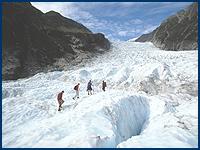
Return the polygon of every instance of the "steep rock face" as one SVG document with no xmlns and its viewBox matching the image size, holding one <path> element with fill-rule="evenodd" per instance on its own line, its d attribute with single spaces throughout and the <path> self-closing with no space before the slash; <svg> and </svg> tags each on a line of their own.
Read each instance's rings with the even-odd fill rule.
<svg viewBox="0 0 200 150">
<path fill-rule="evenodd" d="M 175 50 L 173 51 L 180 50 L 194 50 L 198 49 L 198 3 L 194 3 L 184 10 L 179 11 L 177 14 L 172 16 L 167 19 L 156 29 L 152 32 L 144 36 L 142 36 L 135 41 L 139 42 L 143 42 L 150 41 L 156 46 L 162 49 L 167 50 Z M 151 38 L 146 38 L 146 37 L 150 37 Z"/>
<path fill-rule="evenodd" d="M 59 69 L 63 69 L 63 66 L 58 65 L 57 60 L 64 59 L 67 66 L 73 61 L 77 59 L 78 55 L 84 54 L 93 55 L 99 52 L 100 48 L 102 53 L 110 48 L 110 44 L 108 40 L 100 33 L 94 34 L 88 29 L 82 25 L 70 19 L 66 18 L 62 16 L 58 13 L 51 11 L 45 14 L 35 8 L 29 3 L 8 3 L 4 2 L 2 5 L 3 12 L 2 13 L 2 58 L 3 62 L 2 69 L 2 76 L 3 80 L 17 79 L 29 76 L 42 71 L 52 70 Z"/>
<path fill-rule="evenodd" d="M 155 32 L 155 29 L 153 32 L 141 35 L 141 36 L 134 41 L 138 42 L 142 42 L 151 41 L 151 39 L 152 39 Z"/>
</svg>

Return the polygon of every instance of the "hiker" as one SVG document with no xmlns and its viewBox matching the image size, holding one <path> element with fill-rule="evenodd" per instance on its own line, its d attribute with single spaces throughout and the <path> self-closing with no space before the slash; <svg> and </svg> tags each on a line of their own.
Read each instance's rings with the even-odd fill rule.
<svg viewBox="0 0 200 150">
<path fill-rule="evenodd" d="M 62 107 L 62 105 L 64 102 L 64 100 L 62 98 L 64 91 L 63 91 L 59 93 L 57 97 L 58 103 L 59 103 L 59 107 L 58 111 L 60 111 Z"/>
<path fill-rule="evenodd" d="M 92 95 L 92 91 L 91 93 L 92 89 L 92 84 L 91 80 L 90 80 L 87 85 L 87 87 L 88 95 Z"/>
<path fill-rule="evenodd" d="M 80 83 L 78 83 L 74 88 L 74 90 L 76 91 L 76 95 L 72 98 L 75 100 L 75 98 L 79 98 L 79 87 Z"/>
<path fill-rule="evenodd" d="M 105 91 L 105 87 L 107 87 L 106 83 L 103 79 L 102 86 L 102 90 Z"/>
</svg>

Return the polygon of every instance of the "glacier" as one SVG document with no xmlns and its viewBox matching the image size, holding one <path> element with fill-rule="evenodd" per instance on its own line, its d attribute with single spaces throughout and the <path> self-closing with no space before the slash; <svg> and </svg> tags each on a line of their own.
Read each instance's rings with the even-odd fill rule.
<svg viewBox="0 0 200 150">
<path fill-rule="evenodd" d="M 194 148 L 198 147 L 198 51 L 164 51 L 157 48 L 151 43 L 125 42 L 112 42 L 112 47 L 109 52 L 94 57 L 85 64 L 80 64 L 67 71 L 57 71 L 45 73 L 38 73 L 32 77 L 10 81 L 2 81 L 2 146 L 5 148 L 15 148 L 56 147 L 65 148 L 69 147 L 108 148 L 158 148 L 156 147 L 166 148 L 173 147 Z M 63 90 L 65 91 L 63 99 L 64 99 L 63 110 L 58 112 L 57 94 Z M 80 84 L 80 99 L 74 100 L 72 98 L 75 94 L 73 87 L 79 82 Z M 86 91 L 87 83 L 91 78 L 93 85 L 93 96 L 88 96 Z M 101 84 L 104 79 L 107 83 L 107 88 L 104 93 L 101 89 Z"/>
</svg>

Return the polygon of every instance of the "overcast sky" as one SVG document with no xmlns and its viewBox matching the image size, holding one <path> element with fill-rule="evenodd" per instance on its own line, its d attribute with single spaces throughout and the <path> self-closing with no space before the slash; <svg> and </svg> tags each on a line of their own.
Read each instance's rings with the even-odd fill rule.
<svg viewBox="0 0 200 150">
<path fill-rule="evenodd" d="M 105 34 L 105 36 L 111 40 L 128 40 L 139 36 L 143 34 L 151 31 L 161 24 L 161 22 L 169 16 L 174 14 L 178 11 L 186 7 L 192 3 L 190 2 L 32 2 L 32 5 L 40 10 L 45 13 L 51 10 L 53 10 L 60 13 L 64 16 L 72 19 L 80 23 L 81 23 L 95 33 L 100 32 Z"/>
</svg>

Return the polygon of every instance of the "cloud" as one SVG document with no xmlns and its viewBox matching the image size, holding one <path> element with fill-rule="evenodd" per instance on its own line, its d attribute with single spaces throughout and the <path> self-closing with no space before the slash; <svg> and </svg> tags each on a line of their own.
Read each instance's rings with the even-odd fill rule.
<svg viewBox="0 0 200 150">
<path fill-rule="evenodd" d="M 119 30 L 118 35 L 122 36 L 126 36 L 128 31 L 120 31 Z"/>
<path fill-rule="evenodd" d="M 172 11 L 185 6 L 190 3 L 177 3 L 167 2 L 163 3 L 153 2 L 110 2 L 68 2 L 31 2 L 33 6 L 34 6 L 44 12 L 44 13 L 53 10 L 68 18 L 70 18 L 82 24 L 88 28 L 93 32 L 99 32 L 104 33 L 107 38 L 117 40 L 122 39 L 126 40 L 132 37 L 137 37 L 143 34 L 148 33 L 155 29 L 162 20 L 166 19 L 162 16 L 166 16 L 165 17 L 171 13 L 177 11 Z M 158 13 L 160 15 L 154 15 Z M 167 10 L 171 10 L 170 12 Z"/>
<path fill-rule="evenodd" d="M 103 22 L 96 18 L 88 11 L 82 10 L 83 6 L 87 6 L 86 3 L 83 3 L 67 2 L 31 2 L 32 5 L 39 9 L 43 12 L 45 13 L 49 11 L 53 10 L 68 18 L 70 18 L 76 21 L 81 23 L 90 29 L 98 28 L 99 27 L 103 25 Z M 93 3 L 92 7 L 96 6 Z M 90 6 L 91 8 L 91 5 Z"/>
<path fill-rule="evenodd" d="M 156 4 L 156 7 L 152 7 L 152 9 L 150 9 L 150 10 L 147 14 L 147 16 L 157 15 L 171 11 L 178 10 L 176 11 L 183 9 L 184 9 L 192 3 L 193 2 L 161 2 L 157 3 L 153 3 Z M 175 11 L 174 13 L 176 13 Z"/>
<path fill-rule="evenodd" d="M 140 19 L 133 19 L 129 21 L 131 22 L 129 23 L 134 24 L 142 24 L 144 22 Z"/>
<path fill-rule="evenodd" d="M 155 26 L 149 25 L 145 27 L 143 32 L 142 33 L 142 34 L 146 34 L 151 32 L 159 26 Z"/>
<path fill-rule="evenodd" d="M 183 9 L 189 5 L 193 3 L 191 2 L 162 2 L 161 4 L 160 2 L 160 7 L 158 8 L 163 9 L 174 9 L 174 8 L 178 9 L 182 8 Z"/>
<path fill-rule="evenodd" d="M 45 13 L 49 11 L 53 10 L 62 14 L 63 12 L 68 11 L 72 11 L 72 8 L 74 8 L 74 4 L 69 2 L 61 2 L 63 3 L 57 2 L 44 2 L 46 3 L 42 2 L 31 2 L 31 4 L 35 7 L 39 9 L 43 12 Z"/>
<path fill-rule="evenodd" d="M 64 16 L 69 18 L 76 19 L 80 17 L 82 17 L 86 18 L 91 17 L 90 14 L 85 11 L 81 11 L 76 3 L 70 2 L 31 2 L 31 4 L 35 7 L 39 9 L 43 12 L 45 13 L 52 10 L 57 12 Z"/>
</svg>

